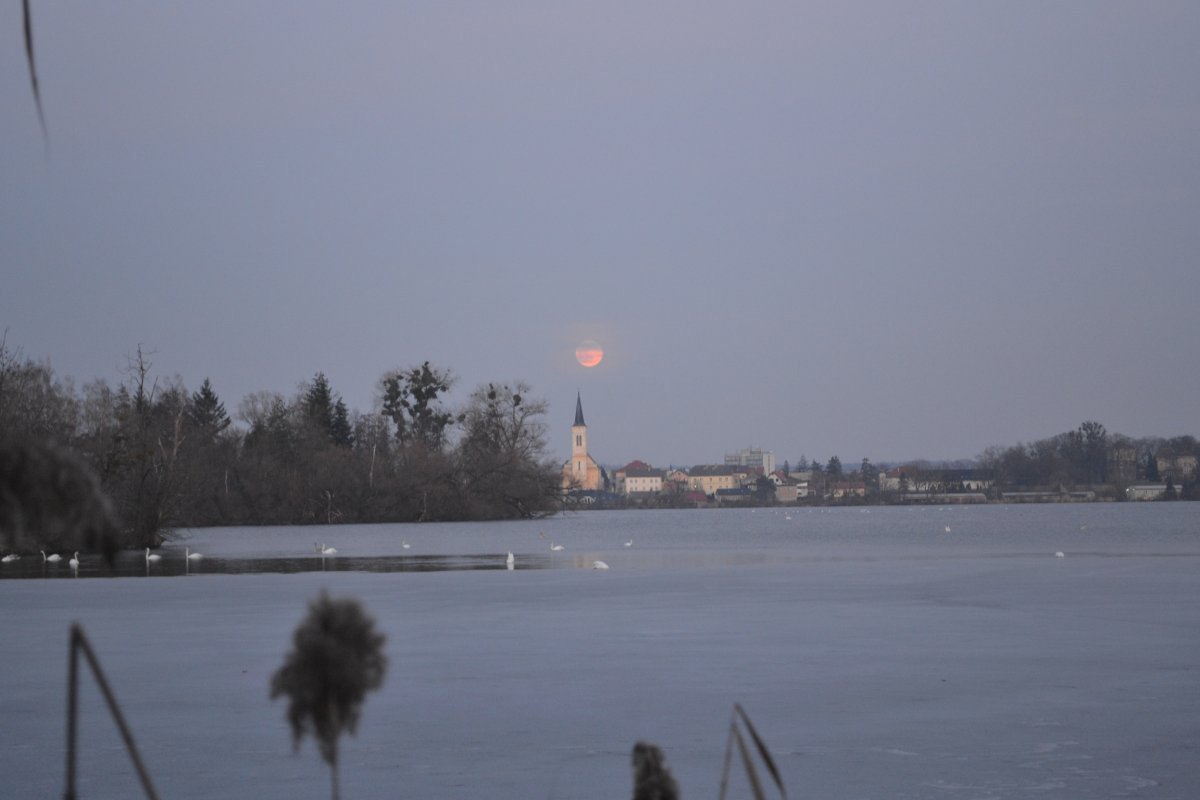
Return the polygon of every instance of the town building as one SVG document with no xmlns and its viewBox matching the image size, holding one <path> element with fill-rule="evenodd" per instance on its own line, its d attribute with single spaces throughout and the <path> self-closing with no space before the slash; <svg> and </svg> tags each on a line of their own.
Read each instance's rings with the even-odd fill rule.
<svg viewBox="0 0 1200 800">
<path fill-rule="evenodd" d="M 1190 454 L 1178 454 L 1169 450 L 1159 451 L 1155 457 L 1160 479 L 1165 480 L 1170 479 L 1177 485 L 1191 479 L 1196 475 L 1197 467 L 1197 457 Z"/>
<path fill-rule="evenodd" d="M 1164 483 L 1137 483 L 1126 488 L 1126 499 L 1133 501 L 1137 501 L 1158 500 L 1164 498 L 1167 493 L 1167 485 Z"/>
<path fill-rule="evenodd" d="M 767 475 L 776 470 L 776 461 L 773 452 L 751 447 L 743 449 L 735 453 L 727 453 L 724 458 L 724 464 L 734 466 L 755 467 L 761 470 L 760 474 Z"/>
<path fill-rule="evenodd" d="M 628 495 L 654 493 L 662 493 L 664 485 L 664 471 L 650 468 L 627 468 L 624 473 L 623 484 L 624 494 Z"/>
<path fill-rule="evenodd" d="M 728 465 L 701 465 L 692 467 L 688 476 L 688 489 L 692 491 L 698 491 L 710 496 L 715 495 L 718 490 L 740 488 L 740 482 L 734 468 Z"/>
</svg>

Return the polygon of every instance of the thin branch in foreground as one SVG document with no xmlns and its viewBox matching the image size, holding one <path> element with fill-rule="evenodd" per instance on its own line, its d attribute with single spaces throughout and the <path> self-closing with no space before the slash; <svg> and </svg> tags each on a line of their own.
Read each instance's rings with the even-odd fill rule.
<svg viewBox="0 0 1200 800">
<path fill-rule="evenodd" d="M 22 5 L 24 37 L 32 90 L 43 139 L 47 149 L 49 145 L 48 130 L 45 121 L 35 63 L 30 5 L 29 0 L 23 0 Z"/>
</svg>

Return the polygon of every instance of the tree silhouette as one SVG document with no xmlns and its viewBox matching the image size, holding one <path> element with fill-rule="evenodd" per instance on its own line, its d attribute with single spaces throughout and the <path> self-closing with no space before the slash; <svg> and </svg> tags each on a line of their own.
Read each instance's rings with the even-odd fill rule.
<svg viewBox="0 0 1200 800">
<path fill-rule="evenodd" d="M 635 744 L 631 755 L 634 774 L 634 783 L 633 800 L 678 800 L 679 793 L 677 784 L 666 763 L 662 750 L 654 744 L 640 741 Z"/>
<path fill-rule="evenodd" d="M 271 677 L 271 700 L 283 694 L 289 697 L 287 717 L 292 729 L 294 747 L 298 750 L 304 735 L 311 732 L 318 744 L 322 757 L 331 766 L 332 797 L 337 800 L 339 794 L 338 771 L 338 741 L 342 731 L 355 732 L 366 692 L 380 687 L 386 668 L 386 658 L 382 651 L 385 637 L 374 630 L 374 623 L 355 599 L 332 599 L 325 590 L 310 606 L 308 615 L 295 631 L 292 650 L 285 658 L 284 665 Z"/>
</svg>

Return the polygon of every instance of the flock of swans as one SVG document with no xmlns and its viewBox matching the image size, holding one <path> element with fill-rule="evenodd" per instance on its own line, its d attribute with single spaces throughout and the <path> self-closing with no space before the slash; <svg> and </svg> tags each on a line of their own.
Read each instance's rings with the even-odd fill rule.
<svg viewBox="0 0 1200 800">
<path fill-rule="evenodd" d="M 144 547 L 144 560 L 147 568 L 164 561 L 163 554 L 152 552 L 150 547 Z M 323 557 L 337 555 L 338 549 L 327 544 L 313 542 L 314 552 Z M 205 557 L 199 552 L 192 552 L 189 546 L 185 546 L 184 559 L 186 563 L 196 562 Z M 48 554 L 41 549 L 43 564 L 56 563 L 62 561 L 62 556 L 57 553 Z M 80 565 L 79 554 L 77 550 L 66 564 L 73 570 L 78 570 Z M 505 560 L 506 569 L 515 569 L 516 557 L 513 552 L 508 551 Z M 11 553 L 0 558 L 0 563 L 12 563 L 22 558 L 19 554 Z M 597 570 L 609 570 L 609 565 L 601 560 L 593 560 L 590 568 Z M 548 549 L 555 554 L 566 550 L 564 545 L 551 541 Z M 411 544 L 402 539 L 400 546 L 405 550 L 411 549 Z M 633 547 L 633 538 L 622 543 L 625 548 Z M 540 532 L 538 537 L 545 538 L 545 534 Z"/>
<path fill-rule="evenodd" d="M 39 550 L 42 557 L 43 564 L 61 562 L 62 556 L 56 553 L 48 555 L 44 550 Z M 10 553 L 0 558 L 0 563 L 11 563 L 20 560 L 21 556 L 16 553 Z M 77 569 L 79 565 L 78 552 L 76 551 L 73 556 L 68 562 L 68 566 L 73 569 Z"/>
<path fill-rule="evenodd" d="M 336 555 L 338 552 L 336 548 L 323 543 L 313 542 L 314 552 L 324 556 Z M 516 556 L 512 551 L 507 551 L 505 559 L 505 565 L 508 570 L 515 570 Z M 591 567 L 596 570 L 609 570 L 609 565 L 601 560 L 593 560 Z M 550 552 L 561 552 L 566 549 L 564 545 L 550 541 Z M 401 547 L 405 550 L 411 549 L 411 544 L 405 540 L 401 540 Z M 626 547 L 632 547 L 634 541 L 630 539 L 622 543 Z M 545 538 L 545 533 L 539 533 L 539 537 Z"/>
<path fill-rule="evenodd" d="M 163 555 L 156 553 L 152 553 L 149 547 L 146 547 L 144 557 L 147 564 L 159 562 L 163 559 Z M 185 547 L 185 553 L 184 557 L 185 561 L 193 562 L 202 559 L 203 555 L 198 552 L 194 553 L 190 551 L 190 547 Z"/>
<path fill-rule="evenodd" d="M 150 547 L 145 547 L 144 552 L 144 561 L 148 567 L 163 560 L 163 555 L 156 553 L 152 553 Z M 39 550 L 44 565 L 56 564 L 62 561 L 63 557 L 57 553 L 48 554 L 43 550 Z M 189 563 L 196 562 L 204 557 L 202 553 L 190 551 L 190 547 L 185 547 L 184 560 Z M 78 550 L 72 556 L 67 562 L 67 566 L 73 571 L 77 572 L 81 563 Z M 15 553 L 11 553 L 0 558 L 0 563 L 10 563 L 20 560 L 21 556 Z"/>
</svg>

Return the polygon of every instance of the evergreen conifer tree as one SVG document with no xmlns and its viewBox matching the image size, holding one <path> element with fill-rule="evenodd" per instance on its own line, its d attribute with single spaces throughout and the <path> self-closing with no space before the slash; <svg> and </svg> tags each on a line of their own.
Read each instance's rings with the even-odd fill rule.
<svg viewBox="0 0 1200 800">
<path fill-rule="evenodd" d="M 199 390 L 192 395 L 189 414 L 193 424 L 211 438 L 225 430 L 231 422 L 223 404 L 213 389 L 210 381 L 206 376 Z"/>
<path fill-rule="evenodd" d="M 339 397 L 334 404 L 330 432 L 330 438 L 335 445 L 346 447 L 352 446 L 354 442 L 354 436 L 347 408 L 343 400 Z"/>
</svg>

